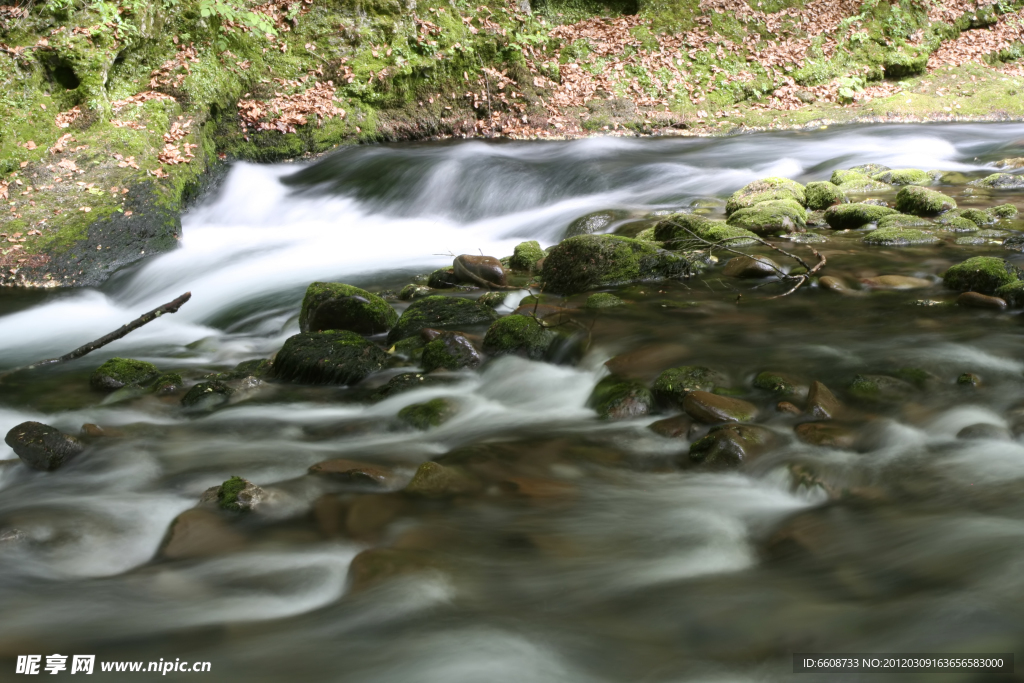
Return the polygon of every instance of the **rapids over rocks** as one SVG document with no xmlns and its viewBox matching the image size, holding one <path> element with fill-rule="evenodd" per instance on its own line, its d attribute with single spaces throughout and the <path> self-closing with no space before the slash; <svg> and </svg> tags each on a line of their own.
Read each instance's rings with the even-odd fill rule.
<svg viewBox="0 0 1024 683">
<path fill-rule="evenodd" d="M 432 144 L 348 148 L 307 165 L 237 165 L 207 201 L 184 216 L 181 248 L 122 271 L 101 288 L 54 292 L 0 290 L 0 372 L 66 352 L 189 290 L 189 304 L 77 362 L 8 375 L 0 386 L 0 433 L 32 420 L 80 437 L 83 449 L 52 472 L 35 471 L 0 445 L 0 666 L 9 673 L 18 654 L 96 654 L 98 660 L 208 660 L 217 681 L 465 682 L 778 681 L 792 678 L 792 652 L 1013 652 L 1024 640 L 1024 331 L 1013 291 L 994 305 L 991 290 L 962 294 L 947 269 L 972 257 L 995 257 L 1021 267 L 1021 218 L 987 211 L 1005 203 L 1024 210 L 1024 190 L 970 184 L 999 171 L 994 162 L 1024 156 L 1024 124 L 858 127 L 709 139 L 592 139 L 568 143 Z M 425 290 L 428 275 L 460 255 L 506 257 L 527 240 L 549 249 L 572 232 L 636 235 L 673 211 L 722 219 L 731 193 L 760 178 L 785 177 L 806 185 L 865 163 L 943 173 L 906 177 L 956 200 L 959 223 L 937 217 L 889 219 L 868 203 L 873 222 L 837 229 L 798 205 L 782 218 L 807 227 L 769 240 L 814 265 L 811 246 L 827 258 L 825 269 L 788 297 L 764 259 L 795 275 L 799 264 L 760 243 L 738 249 L 755 258 L 727 263 L 728 251 L 693 276 L 565 294 L 540 293 L 518 312 L 546 316 L 551 334 L 572 338 L 559 355 L 498 355 L 484 336 L 493 318 L 510 315 L 530 292 L 513 288 Z M 394 295 L 402 290 L 496 303 L 461 335 L 426 331 L 422 340 L 470 358 L 469 369 L 434 371 L 401 392 L 389 380 L 422 362 L 380 333 L 349 340 L 382 367 L 354 386 L 286 383 L 245 362 L 272 358 L 300 328 L 300 303 L 314 281 L 347 283 L 350 302 L 368 306 L 381 294 L 400 314 L 410 304 Z M 162 374 L 156 392 L 91 389 L 92 372 L 111 357 L 137 359 L 133 372 Z M 885 170 L 847 196 L 897 205 L 895 181 Z M 466 267 L 495 267 L 489 259 L 464 259 Z M 930 674 L 898 674 L 900 681 L 933 680 Z M 941 680 L 981 680 L 951 673 Z"/>
</svg>

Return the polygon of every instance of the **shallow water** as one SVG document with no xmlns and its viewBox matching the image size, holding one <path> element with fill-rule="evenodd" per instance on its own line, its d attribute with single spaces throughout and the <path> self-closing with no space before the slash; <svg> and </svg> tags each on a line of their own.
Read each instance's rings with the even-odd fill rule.
<svg viewBox="0 0 1024 683">
<path fill-rule="evenodd" d="M 1024 441 L 958 440 L 961 428 L 981 423 L 1011 428 L 1024 390 L 1020 315 L 933 305 L 956 297 L 940 285 L 945 268 L 972 255 L 997 255 L 1024 267 L 1024 257 L 999 245 L 961 246 L 947 233 L 937 247 L 867 248 L 860 232 L 821 232 L 828 273 L 851 282 L 887 273 L 929 278 L 934 287 L 843 297 L 812 287 L 773 301 L 780 288 L 724 277 L 717 267 L 694 279 L 621 288 L 627 307 L 572 314 L 590 332 L 590 349 L 575 366 L 502 358 L 456 381 L 366 404 L 355 389 L 268 384 L 208 416 L 185 415 L 174 397 L 107 403 L 88 388 L 88 375 L 104 358 L 129 355 L 182 373 L 190 380 L 274 353 L 297 328 L 298 303 L 310 281 L 341 280 L 377 291 L 394 290 L 465 252 L 505 256 L 524 238 L 554 245 L 574 218 L 609 208 L 631 217 L 721 197 L 760 177 L 780 174 L 806 183 L 863 162 L 987 175 L 996 159 L 1024 155 L 1024 124 L 848 128 L 715 139 L 596 139 L 567 143 L 466 143 L 352 148 L 307 165 L 235 165 L 221 188 L 185 216 L 181 248 L 120 273 L 103 288 L 49 293 L 0 292 L 0 370 L 63 353 L 188 290 L 194 298 L 180 310 L 77 362 L 8 377 L 0 392 L 0 432 L 34 419 L 76 434 L 85 422 L 120 430 L 53 474 L 0 463 L 0 534 L 17 528 L 21 540 L 0 544 L 0 667 L 12 672 L 17 654 L 95 653 L 99 660 L 209 660 L 216 680 L 489 681 L 774 681 L 792 678 L 791 652 L 1012 652 L 1024 641 Z M 646 427 L 664 415 L 618 422 L 600 422 L 585 402 L 615 356 L 619 372 L 650 382 L 664 368 L 690 363 L 722 369 L 732 390 L 762 407 L 761 422 L 780 434 L 780 446 L 736 471 L 704 471 L 677 467 L 690 441 L 660 437 Z M 517 491 L 497 486 L 461 501 L 407 506 L 389 523 L 362 533 L 339 533 L 330 504 L 383 496 L 306 474 L 315 462 L 341 457 L 395 466 L 400 487 L 421 462 L 454 453 L 476 458 L 497 481 L 527 482 Z M 929 373 L 920 388 L 893 402 L 860 407 L 851 423 L 860 437 L 855 450 L 806 445 L 792 436 L 797 417 L 774 411 L 776 399 L 750 384 L 766 368 L 821 381 L 841 396 L 857 374 L 897 373 L 906 367 Z M 232 522 L 235 545 L 211 557 L 173 560 L 157 554 L 173 518 L 195 505 L 203 491 L 234 474 L 249 479 L 277 495 L 268 512 Z M 353 556 L 373 546 L 426 556 L 430 568 L 352 593 L 346 576 Z M 393 418 L 402 407 L 442 395 L 461 404 L 455 419 L 426 433 L 398 429 Z M 1024 192 L 974 193 L 961 185 L 944 187 L 964 208 L 1010 202 L 1024 210 Z M 968 674 L 899 674 L 900 680 L 1000 680 Z M 983 378 L 977 390 L 956 386 L 965 371 Z M 820 485 L 799 486 L 796 472 L 811 472 Z M 796 537 L 801 553 L 779 552 L 782 541 Z M 995 227 L 1024 232 L 1019 219 Z M 779 242 L 810 259 L 807 247 Z"/>
</svg>

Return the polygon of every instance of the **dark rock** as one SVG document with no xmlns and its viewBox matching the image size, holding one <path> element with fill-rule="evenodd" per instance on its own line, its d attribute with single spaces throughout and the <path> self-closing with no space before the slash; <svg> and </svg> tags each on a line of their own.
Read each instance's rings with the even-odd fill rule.
<svg viewBox="0 0 1024 683">
<path fill-rule="evenodd" d="M 726 276 L 741 278 L 761 278 L 775 276 L 779 276 L 782 271 L 781 267 L 768 257 L 735 256 L 727 262 L 723 272 Z"/>
<path fill-rule="evenodd" d="M 595 410 L 600 418 L 618 420 L 644 416 L 650 412 L 654 402 L 653 397 L 649 389 L 640 383 L 611 376 L 603 379 L 597 384 L 588 401 L 588 405 Z"/>
<path fill-rule="evenodd" d="M 685 412 L 699 422 L 706 424 L 712 424 L 722 422 L 747 422 L 752 420 L 759 414 L 756 406 L 744 400 L 712 394 L 704 391 L 693 391 L 686 394 L 683 403 Z"/>
<path fill-rule="evenodd" d="M 693 426 L 693 421 L 688 415 L 678 415 L 673 417 L 659 420 L 649 425 L 649 429 L 659 435 L 668 438 L 687 438 Z"/>
<path fill-rule="evenodd" d="M 494 257 L 470 255 L 459 255 L 454 261 L 453 266 L 454 276 L 461 282 L 474 285 L 481 286 L 485 283 L 502 286 L 508 285 L 505 272 L 500 261 Z"/>
<path fill-rule="evenodd" d="M 757 425 L 743 424 L 732 424 L 713 427 L 707 435 L 697 440 L 691 445 L 688 456 L 689 461 L 718 466 L 735 466 L 754 459 L 777 444 L 777 436 L 769 429 Z"/>
<path fill-rule="evenodd" d="M 348 577 L 348 588 L 351 593 L 358 593 L 369 589 L 394 578 L 426 571 L 436 571 L 439 565 L 427 553 L 417 550 L 389 548 L 371 548 L 356 555 L 350 563 Z"/>
<path fill-rule="evenodd" d="M 806 382 L 802 379 L 787 373 L 771 371 L 763 371 L 756 376 L 753 383 L 753 387 L 767 391 L 781 397 L 801 397 L 806 396 L 808 389 Z"/>
<path fill-rule="evenodd" d="M 1003 299 L 998 297 L 981 294 L 977 292 L 963 292 L 957 297 L 956 302 L 959 306 L 991 310 L 1005 310 L 1007 307 L 1007 302 Z"/>
<path fill-rule="evenodd" d="M 850 427 L 832 422 L 810 422 L 798 425 L 794 430 L 798 438 L 802 441 L 812 445 L 841 449 L 852 449 L 857 442 L 857 432 Z"/>
<path fill-rule="evenodd" d="M 776 404 L 776 411 L 783 414 L 799 415 L 802 411 L 797 406 L 790 402 L 786 401 L 781 401 Z"/>
<path fill-rule="evenodd" d="M 398 314 L 384 299 L 367 291 L 347 284 L 335 283 L 314 282 L 307 288 L 300 312 L 299 323 L 301 332 L 317 332 L 331 330 L 345 330 L 366 335 L 386 332 L 398 321 Z"/>
<path fill-rule="evenodd" d="M 110 392 L 128 386 L 134 386 L 139 387 L 147 385 L 160 375 L 159 369 L 151 363 L 132 359 L 118 358 L 111 358 L 94 371 L 90 378 L 90 385 L 94 390 Z"/>
<path fill-rule="evenodd" d="M 966 440 L 988 440 L 1011 441 L 1013 437 L 1009 430 L 1003 427 L 991 424 L 983 423 L 979 423 L 964 427 L 957 433 L 956 438 Z"/>
<path fill-rule="evenodd" d="M 853 397 L 869 403 L 883 401 L 901 401 L 914 392 L 915 388 L 913 384 L 904 380 L 884 375 L 857 375 L 849 387 L 849 392 Z"/>
<path fill-rule="evenodd" d="M 433 271 L 429 276 L 427 284 L 429 288 L 436 289 L 450 289 L 458 286 L 460 281 L 455 275 L 453 268 L 444 268 Z"/>
<path fill-rule="evenodd" d="M 441 386 L 457 381 L 457 377 L 441 374 L 403 373 L 392 378 L 384 385 L 375 390 L 369 397 L 370 401 L 377 402 L 404 392 L 431 386 Z"/>
<path fill-rule="evenodd" d="M 421 365 L 427 373 L 440 368 L 451 370 L 455 370 L 463 368 L 477 368 L 482 361 L 482 357 L 473 345 L 464 335 L 454 332 L 441 332 L 438 338 L 426 344 L 423 350 L 421 358 Z"/>
<path fill-rule="evenodd" d="M 378 487 L 385 487 L 392 483 L 395 477 L 393 470 L 389 467 L 360 462 L 346 459 L 332 459 L 314 465 L 309 468 L 309 473 L 328 477 L 349 484 L 368 485 Z"/>
<path fill-rule="evenodd" d="M 585 235 L 566 239 L 552 249 L 546 258 L 541 276 L 545 291 L 557 294 L 570 294 L 636 282 L 688 277 L 696 271 L 694 263 L 682 256 L 660 249 L 651 243 L 613 235 Z"/>
<path fill-rule="evenodd" d="M 30 468 L 43 471 L 54 471 L 83 450 L 83 446 L 77 438 L 66 434 L 55 428 L 38 422 L 29 421 L 20 424 L 10 429 L 5 438 L 5 443 L 12 448 L 16 455 Z"/>
<path fill-rule="evenodd" d="M 208 381 L 199 383 L 190 388 L 188 392 L 181 398 L 181 405 L 187 409 L 199 411 L 204 410 L 212 410 L 228 402 L 234 391 L 227 385 L 219 381 Z"/>
<path fill-rule="evenodd" d="M 184 381 L 182 377 L 179 373 L 166 373 L 159 376 L 152 384 L 152 391 L 159 396 L 164 396 L 176 393 L 182 389 L 184 385 Z"/>
<path fill-rule="evenodd" d="M 724 385 L 727 381 L 724 375 L 707 367 L 697 366 L 681 366 L 663 371 L 654 382 L 652 392 L 656 400 L 663 405 L 671 405 L 682 408 L 685 395 L 692 391 L 702 391 L 709 392 L 720 386 Z"/>
<path fill-rule="evenodd" d="M 427 430 L 434 427 L 438 427 L 456 414 L 458 406 L 451 400 L 443 398 L 437 398 L 426 402 L 409 405 L 398 412 L 398 419 L 419 430 Z"/>
<path fill-rule="evenodd" d="M 326 331 L 324 332 L 302 333 L 290 337 L 275 357 L 273 369 L 274 376 L 281 380 L 311 384 L 355 384 L 373 372 L 381 370 L 388 361 L 387 353 L 358 334 L 348 331 Z M 435 297 L 429 297 L 418 302 L 428 301 Z"/>
<path fill-rule="evenodd" d="M 389 334 L 387 340 L 387 344 L 393 344 L 403 339 L 416 335 L 424 328 L 444 328 L 457 327 L 462 328 L 474 325 L 487 324 L 498 318 L 498 314 L 491 308 L 474 300 L 437 295 L 426 297 L 415 301 L 407 308 Z"/>
<path fill-rule="evenodd" d="M 429 461 L 422 464 L 417 470 L 412 479 L 402 491 L 406 494 L 431 498 L 442 498 L 479 493 L 482 489 L 481 483 L 477 479 L 466 472 L 461 467 L 453 466 L 446 466 Z"/>
<path fill-rule="evenodd" d="M 491 356 L 518 355 L 535 360 L 544 360 L 559 336 L 536 318 L 528 315 L 513 314 L 499 319 L 489 326 L 483 342 L 483 351 Z"/>
<path fill-rule="evenodd" d="M 820 420 L 829 420 L 834 419 L 842 412 L 843 408 L 842 404 L 824 384 L 818 381 L 814 381 L 811 385 L 808 394 L 806 412 L 811 415 Z"/>
<path fill-rule="evenodd" d="M 819 279 L 818 282 L 819 287 L 825 290 L 840 294 L 848 295 L 856 292 L 856 290 L 851 289 L 844 281 L 839 278 L 831 276 L 824 276 Z"/>
</svg>

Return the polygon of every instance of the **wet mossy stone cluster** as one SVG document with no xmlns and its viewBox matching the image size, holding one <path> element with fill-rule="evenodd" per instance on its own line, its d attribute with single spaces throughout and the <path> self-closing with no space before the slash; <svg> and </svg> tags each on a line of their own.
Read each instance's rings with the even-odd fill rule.
<svg viewBox="0 0 1024 683">
<path fill-rule="evenodd" d="M 848 202 L 844 192 L 836 185 L 830 182 L 816 181 L 807 184 L 805 188 L 805 195 L 807 204 L 807 208 L 813 211 L 818 210 L 824 210 L 831 206 Z"/>
<path fill-rule="evenodd" d="M 806 211 L 802 205 L 793 199 L 766 200 L 747 208 L 738 209 L 730 215 L 727 221 L 727 225 L 746 229 L 759 235 L 772 234 L 783 232 L 802 232 L 806 225 Z"/>
<path fill-rule="evenodd" d="M 307 288 L 300 311 L 299 323 L 301 332 L 318 332 L 328 330 L 348 330 L 360 334 L 369 335 L 387 332 L 398 321 L 398 314 L 384 299 L 363 289 L 341 283 L 314 282 Z"/>
<path fill-rule="evenodd" d="M 685 257 L 659 248 L 651 243 L 614 235 L 583 235 L 564 240 L 552 249 L 546 258 L 541 276 L 545 291 L 557 294 L 570 294 L 636 282 L 688 277 L 694 273 L 694 264 Z"/>
<path fill-rule="evenodd" d="M 876 222 L 887 216 L 897 214 L 895 209 L 871 204 L 857 203 L 834 205 L 825 210 L 824 219 L 831 228 L 839 230 L 855 229 L 867 224 Z"/>
<path fill-rule="evenodd" d="M 625 419 L 647 415 L 651 410 L 654 404 L 654 399 L 650 390 L 643 383 L 613 376 L 609 376 L 598 382 L 588 401 L 588 406 L 594 409 L 601 419 Z"/>
<path fill-rule="evenodd" d="M 388 361 L 388 353 L 352 331 L 326 331 L 297 334 L 288 339 L 274 360 L 273 371 L 275 377 L 282 380 L 310 384 L 355 384 L 373 372 L 381 370 Z"/>
<path fill-rule="evenodd" d="M 931 175 L 925 171 L 917 169 L 900 169 L 898 170 L 888 170 L 873 175 L 871 179 L 891 185 L 901 186 L 912 185 L 929 185 L 933 182 Z"/>
<path fill-rule="evenodd" d="M 530 272 L 534 270 L 537 262 L 545 256 L 544 252 L 537 241 L 528 241 L 519 244 L 514 249 L 513 254 L 509 261 L 509 266 L 514 270 L 525 271 Z"/>
<path fill-rule="evenodd" d="M 862 241 L 867 244 L 881 246 L 906 246 L 932 244 L 941 241 L 936 236 L 924 231 L 910 228 L 894 227 L 880 227 L 864 236 Z"/>
<path fill-rule="evenodd" d="M 804 186 L 799 183 L 785 178 L 775 177 L 769 177 L 752 182 L 735 192 L 726 203 L 726 214 L 730 215 L 738 210 L 752 207 L 757 204 L 766 201 L 792 199 L 802 206 L 807 205 Z"/>
<path fill-rule="evenodd" d="M 662 243 L 669 249 L 700 248 L 706 246 L 700 240 L 717 243 L 725 243 L 729 246 L 747 246 L 757 243 L 757 235 L 747 229 L 729 225 L 722 221 L 714 221 L 700 215 L 679 213 L 667 217 L 654 226 L 653 236 L 655 241 Z"/>
<path fill-rule="evenodd" d="M 532 316 L 514 314 L 499 319 L 490 326 L 484 338 L 483 345 L 484 352 L 492 356 L 517 355 L 534 360 L 544 360 L 558 337 L 557 333 L 544 326 L 542 322 Z"/>
<path fill-rule="evenodd" d="M 1024 188 L 1024 175 L 1018 175 L 1006 173 L 996 173 L 975 181 L 968 183 L 973 186 L 994 189 L 1020 189 Z"/>
<path fill-rule="evenodd" d="M 960 292 L 971 291 L 989 295 L 995 294 L 1000 288 L 1018 282 L 1020 271 L 1014 266 L 1002 258 L 981 256 L 971 258 L 948 269 L 943 278 L 944 286 Z"/>
<path fill-rule="evenodd" d="M 129 386 L 144 387 L 161 375 L 158 368 L 151 363 L 132 359 L 118 358 L 111 358 L 96 369 L 90 377 L 90 385 L 94 390 L 109 392 Z"/>
<path fill-rule="evenodd" d="M 829 181 L 845 193 L 863 193 L 868 192 L 883 191 L 891 189 L 890 185 L 872 179 L 868 174 L 852 169 L 848 170 L 838 170 L 834 171 Z"/>
<path fill-rule="evenodd" d="M 934 216 L 958 208 L 954 199 L 940 192 L 919 186 L 905 186 L 899 190 L 896 196 L 895 208 L 900 212 L 920 216 Z"/>
<path fill-rule="evenodd" d="M 463 327 L 490 323 L 498 318 L 498 314 L 491 307 L 470 299 L 433 295 L 416 300 L 408 307 L 388 334 L 387 343 L 392 344 L 418 334 L 423 328 L 438 328 Z"/>
<path fill-rule="evenodd" d="M 33 469 L 44 471 L 56 470 L 68 460 L 79 454 L 83 449 L 82 443 L 75 437 L 65 434 L 56 428 L 38 422 L 30 421 L 16 425 L 5 435 L 5 442 L 26 465 Z"/>
<path fill-rule="evenodd" d="M 655 399 L 662 405 L 671 405 L 681 408 L 685 394 L 694 391 L 701 391 L 712 392 L 716 387 L 724 385 L 726 381 L 724 375 L 707 367 L 699 366 L 682 366 L 664 370 L 656 379 L 652 388 L 652 393 Z"/>
</svg>

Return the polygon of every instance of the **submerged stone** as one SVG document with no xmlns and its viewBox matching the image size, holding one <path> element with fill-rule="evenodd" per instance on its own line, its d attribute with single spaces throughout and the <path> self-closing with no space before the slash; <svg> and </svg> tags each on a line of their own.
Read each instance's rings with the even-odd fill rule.
<svg viewBox="0 0 1024 683">
<path fill-rule="evenodd" d="M 382 369 L 388 361 L 388 354 L 371 342 L 351 331 L 326 331 L 324 332 L 302 333 L 290 337 L 275 357 L 273 369 L 274 376 L 280 380 L 310 384 L 355 384 L 370 374 Z M 425 301 L 435 297 L 428 297 Z"/>
<path fill-rule="evenodd" d="M 90 377 L 90 385 L 94 390 L 110 392 L 128 386 L 140 387 L 148 384 L 160 375 L 159 369 L 151 363 L 132 359 L 120 358 L 111 358 L 98 367 Z"/>
<path fill-rule="evenodd" d="M 688 277 L 695 272 L 695 264 L 683 256 L 661 249 L 648 242 L 612 235 L 584 235 L 567 239 L 553 248 L 545 259 L 541 278 L 545 291 L 557 294 L 570 294 L 636 282 Z"/>
<path fill-rule="evenodd" d="M 346 484 L 365 485 L 377 487 L 386 487 L 395 479 L 394 471 L 390 467 L 340 458 L 320 462 L 310 467 L 308 471 L 312 474 L 326 477 Z"/>
<path fill-rule="evenodd" d="M 808 209 L 815 210 L 824 210 L 831 206 L 848 202 L 844 192 L 834 183 L 822 181 L 808 183 L 805 188 L 805 194 Z"/>
<path fill-rule="evenodd" d="M 795 434 L 801 441 L 813 445 L 831 448 L 844 449 L 851 449 L 857 444 L 857 432 L 849 426 L 828 422 L 811 422 L 798 425 L 794 428 Z"/>
<path fill-rule="evenodd" d="M 708 434 L 694 442 L 691 446 L 688 455 L 689 461 L 716 466 L 736 466 L 754 459 L 775 445 L 779 439 L 770 429 L 758 425 L 742 424 L 731 424 L 713 427 Z"/>
<path fill-rule="evenodd" d="M 408 406 L 399 411 L 398 418 L 407 424 L 419 430 L 427 430 L 441 425 L 453 417 L 457 412 L 458 405 L 449 399 L 437 398 L 426 402 Z"/>
<path fill-rule="evenodd" d="M 862 203 L 852 203 L 833 206 L 825 210 L 824 217 L 830 228 L 839 230 L 848 229 L 855 229 L 867 224 L 876 222 L 887 216 L 897 214 L 896 210 L 892 208 Z"/>
<path fill-rule="evenodd" d="M 958 208 L 954 199 L 940 192 L 922 187 L 914 186 L 905 186 L 897 193 L 895 207 L 899 212 L 920 216 L 934 216 Z"/>
<path fill-rule="evenodd" d="M 228 402 L 234 392 L 231 388 L 222 382 L 214 380 L 199 383 L 191 387 L 181 399 L 181 405 L 185 408 L 192 410 L 212 410 Z"/>
<path fill-rule="evenodd" d="M 376 334 L 388 331 L 398 319 L 398 314 L 384 299 L 363 289 L 341 283 L 314 282 L 307 288 L 300 311 L 299 324 L 301 332 L 317 332 L 329 330 L 347 330 L 360 334 Z"/>
<path fill-rule="evenodd" d="M 403 339 L 417 335 L 424 328 L 463 327 L 490 323 L 499 316 L 493 309 L 476 301 L 468 299 L 435 295 L 416 300 L 406 309 L 388 335 L 387 344 L 393 344 Z"/>
<path fill-rule="evenodd" d="M 870 232 L 861 239 L 866 244 L 884 246 L 907 246 L 939 243 L 939 238 L 929 233 L 916 229 L 893 227 L 879 228 Z"/>
<path fill-rule="evenodd" d="M 958 291 L 972 291 L 992 295 L 1001 287 L 1018 281 L 1018 272 L 1016 268 L 1005 260 L 1000 258 L 979 256 L 971 258 L 948 269 L 943 277 L 943 281 L 946 287 Z"/>
<path fill-rule="evenodd" d="M 723 271 L 723 275 L 740 278 L 760 278 L 776 276 L 780 276 L 784 273 L 779 265 L 769 258 L 761 256 L 756 257 L 746 256 L 734 256 L 727 263 Z"/>
<path fill-rule="evenodd" d="M 202 508 L 194 508 L 183 512 L 174 519 L 161 543 L 159 554 L 167 559 L 186 559 L 215 556 L 233 552 L 240 550 L 245 546 L 245 537 L 229 525 L 222 514 Z"/>
<path fill-rule="evenodd" d="M 83 445 L 76 437 L 63 433 L 58 429 L 38 422 L 28 421 L 17 425 L 8 431 L 4 441 L 29 468 L 44 471 L 56 470 L 83 450 Z"/>
<path fill-rule="evenodd" d="M 421 550 L 397 548 L 370 548 L 359 553 L 353 558 L 349 566 L 347 581 L 349 591 L 354 594 L 361 593 L 389 580 L 423 572 L 435 572 L 441 569 L 439 563 L 429 554 Z"/>
<path fill-rule="evenodd" d="M 646 415 L 650 412 L 654 402 L 652 394 L 646 386 L 638 382 L 611 376 L 603 379 L 597 384 L 588 401 L 588 406 L 594 409 L 600 418 L 617 420 L 638 417 Z"/>
<path fill-rule="evenodd" d="M 930 287 L 933 285 L 932 281 L 922 278 L 908 276 L 892 275 L 885 275 L 875 277 L 862 279 L 861 282 L 866 286 L 875 289 L 910 290 Z"/>
<path fill-rule="evenodd" d="M 791 199 L 803 206 L 807 204 L 803 185 L 785 178 L 775 177 L 769 177 L 752 182 L 734 193 L 726 203 L 726 211 L 727 215 L 741 209 L 751 207 L 758 203 L 766 201 Z"/>
<path fill-rule="evenodd" d="M 443 498 L 476 493 L 480 491 L 481 487 L 480 482 L 457 466 L 447 466 L 431 461 L 422 464 L 417 470 L 412 479 L 403 490 L 406 494 L 431 498 Z"/>
<path fill-rule="evenodd" d="M 369 397 L 370 402 L 378 402 L 407 391 L 433 386 L 442 386 L 457 381 L 457 377 L 445 374 L 402 373 L 391 378 L 388 382 L 374 391 Z"/>
<path fill-rule="evenodd" d="M 897 401 L 902 400 L 913 393 L 915 389 L 914 385 L 901 379 L 884 375 L 857 375 L 851 383 L 848 389 L 850 395 L 862 401 L 870 403 L 881 401 Z"/>
<path fill-rule="evenodd" d="M 664 405 L 672 405 L 683 408 L 683 400 L 687 393 L 694 391 L 712 392 L 716 387 L 726 384 L 726 379 L 724 375 L 707 367 L 699 366 L 682 366 L 665 370 L 658 376 L 653 385 L 652 392 L 656 400 Z"/>
<path fill-rule="evenodd" d="M 660 436 L 667 438 L 687 438 L 693 425 L 693 420 L 685 414 L 659 420 L 649 425 L 649 429 Z"/>
<path fill-rule="evenodd" d="M 621 306 L 625 303 L 621 298 L 609 293 L 596 293 L 588 297 L 584 305 L 585 309 L 601 309 Z"/>
<path fill-rule="evenodd" d="M 686 413 L 699 422 L 706 424 L 712 424 L 722 422 L 747 422 L 752 420 L 758 415 L 758 408 L 745 400 L 718 395 L 703 391 L 693 391 L 686 394 L 683 401 L 683 407 Z"/>
</svg>

